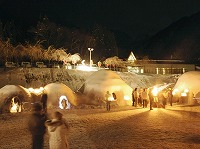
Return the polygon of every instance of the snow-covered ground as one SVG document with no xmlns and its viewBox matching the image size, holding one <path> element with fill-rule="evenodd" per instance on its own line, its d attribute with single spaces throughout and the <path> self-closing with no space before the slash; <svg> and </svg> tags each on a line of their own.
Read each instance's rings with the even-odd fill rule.
<svg viewBox="0 0 200 149">
<path fill-rule="evenodd" d="M 181 105 L 173 104 L 172 107 L 168 104 L 165 109 L 159 108 L 155 108 L 149 111 L 149 107 L 144 109 L 142 108 L 136 108 L 131 106 L 117 107 L 112 107 L 110 112 L 106 111 L 105 107 L 86 106 L 74 108 L 67 110 L 63 110 L 56 108 L 48 109 L 49 116 L 53 111 L 57 110 L 64 114 L 64 116 L 70 124 L 70 131 L 68 138 L 71 149 L 134 149 L 132 148 L 141 149 L 156 149 L 154 148 L 163 149 L 171 149 L 178 148 L 176 149 L 200 148 L 200 108 L 198 105 L 194 106 Z M 40 87 L 55 81 L 58 80 L 62 83 L 67 85 L 74 91 L 78 90 L 90 76 L 94 72 L 87 72 L 71 70 L 66 71 L 58 69 L 59 70 L 53 69 L 54 70 L 46 69 L 32 69 L 28 70 L 18 69 L 17 70 L 1 71 L 0 78 L 0 85 L 2 87 L 8 84 L 19 85 L 26 87 Z M 31 148 L 31 136 L 27 129 L 27 121 L 31 113 L 30 111 L 25 111 L 21 113 L 6 113 L 0 115 L 0 149 L 27 149 Z M 175 83 L 179 75 L 151 75 L 143 74 L 139 75 L 130 73 L 117 72 L 121 79 L 127 83 L 131 88 L 140 87 L 150 87 L 156 84 L 162 84 Z M 46 134 L 44 148 L 48 149 L 48 134 Z M 24 75 L 31 74 L 31 79 L 29 83 L 25 82 L 27 81 Z"/>
<path fill-rule="evenodd" d="M 200 107 L 182 107 L 175 105 L 171 107 L 167 105 L 166 109 L 156 108 L 150 111 L 149 108 L 144 109 L 142 108 L 129 107 L 111 108 L 111 112 L 107 112 L 104 108 L 100 109 L 74 109 L 61 111 L 64 115 L 70 125 L 70 131 L 68 138 L 70 149 L 134 149 L 174 149 L 196 149 L 200 148 Z M 27 120 L 31 112 L 23 112 L 25 113 L 7 114 L 0 115 L 0 141 L 1 149 L 31 149 L 31 136 L 27 129 Z M 48 149 L 48 135 L 46 132 L 44 148 Z M 49 114 L 54 110 L 48 110 Z"/>
</svg>

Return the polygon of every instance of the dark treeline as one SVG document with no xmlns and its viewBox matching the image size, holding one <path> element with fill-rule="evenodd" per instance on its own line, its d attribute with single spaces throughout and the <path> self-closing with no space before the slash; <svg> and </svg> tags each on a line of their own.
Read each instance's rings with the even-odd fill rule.
<svg viewBox="0 0 200 149">
<path fill-rule="evenodd" d="M 79 28 L 62 26 L 50 21 L 48 17 L 44 17 L 39 20 L 35 26 L 29 27 L 23 27 L 13 21 L 6 22 L 4 23 L 0 22 L 0 50 L 2 54 L 1 57 L 1 65 L 7 61 L 19 61 L 30 60 L 30 53 L 34 54 L 39 53 L 35 52 L 38 47 L 39 51 L 47 51 L 50 47 L 54 49 L 58 49 L 62 48 L 66 53 L 72 53 L 70 54 L 79 53 L 82 59 L 89 60 L 89 52 L 88 48 L 94 48 L 92 55 L 94 62 L 98 62 L 100 60 L 107 58 L 107 57 L 118 56 L 118 49 L 114 34 L 103 26 L 97 24 L 92 27 L 91 30 L 84 30 Z"/>
</svg>

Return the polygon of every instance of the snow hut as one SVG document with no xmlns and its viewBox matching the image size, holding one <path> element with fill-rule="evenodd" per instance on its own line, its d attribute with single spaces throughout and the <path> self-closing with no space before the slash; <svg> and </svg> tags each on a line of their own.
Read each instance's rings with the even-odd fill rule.
<svg viewBox="0 0 200 149">
<path fill-rule="evenodd" d="M 27 89 L 22 87 L 23 86 L 15 85 L 6 85 L 0 89 L 0 112 L 21 112 L 22 108 L 22 102 L 29 101 L 31 96 L 28 90 Z"/>
<path fill-rule="evenodd" d="M 116 97 L 116 99 L 115 101 L 117 105 L 122 106 L 127 105 L 131 105 L 132 103 L 132 88 L 123 81 L 115 72 L 108 70 L 100 70 L 96 72 L 95 72 L 91 75 L 88 78 L 85 82 L 83 86 L 80 89 L 80 93 L 81 91 L 84 95 L 85 94 L 90 97 L 90 100 L 100 100 L 104 101 L 106 92 L 108 91 L 111 93 L 109 94 L 115 93 Z M 113 100 L 115 99 L 110 99 Z"/>
<path fill-rule="evenodd" d="M 49 84 L 44 87 L 45 93 L 47 93 L 48 97 L 47 102 L 47 108 L 50 107 L 60 107 L 62 109 L 66 109 L 70 108 L 70 104 L 75 105 L 77 105 L 76 100 L 76 96 L 74 92 L 67 86 L 65 84 L 59 83 L 53 83 Z"/>
<path fill-rule="evenodd" d="M 193 103 L 197 101 L 193 99 L 200 99 L 200 86 L 199 88 L 200 80 L 200 72 L 198 71 L 189 71 L 191 72 L 187 72 L 181 75 L 178 80 L 174 87 L 173 92 L 174 96 L 176 96 L 180 98 L 183 98 L 185 103 L 191 104 L 195 104 Z"/>
</svg>

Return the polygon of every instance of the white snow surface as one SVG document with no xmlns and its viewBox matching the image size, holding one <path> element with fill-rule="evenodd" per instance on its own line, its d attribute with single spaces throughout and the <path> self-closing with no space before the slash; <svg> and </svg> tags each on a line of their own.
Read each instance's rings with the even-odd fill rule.
<svg viewBox="0 0 200 149">
<path fill-rule="evenodd" d="M 183 92 L 185 88 L 186 89 L 187 89 L 194 94 L 194 97 L 200 98 L 200 71 L 190 71 L 192 72 L 187 72 L 180 76 L 177 82 L 174 87 L 175 90 L 175 88 L 179 89 L 180 92 Z"/>
<path fill-rule="evenodd" d="M 45 94 L 46 92 L 48 96 L 47 103 L 47 107 L 53 107 L 58 106 L 58 101 L 61 96 L 66 96 L 70 103 L 74 105 L 77 105 L 76 100 L 76 96 L 74 92 L 67 86 L 65 84 L 59 83 L 51 83 L 49 84 L 44 87 L 45 91 Z"/>
<path fill-rule="evenodd" d="M 111 107 L 111 111 L 107 112 L 105 107 L 93 108 L 78 109 L 62 110 L 57 108 L 48 110 L 48 115 L 55 111 L 60 111 L 69 124 L 70 126 L 70 131 L 68 135 L 68 138 L 70 149 L 83 149 L 87 148 L 94 149 L 147 149 L 145 148 L 152 149 L 199 149 L 200 147 L 200 113 L 199 105 L 195 106 L 177 105 L 173 104 L 172 108 L 168 104 L 165 109 L 159 108 L 153 108 L 153 110 L 149 110 L 149 108 L 138 108 L 130 106 L 120 107 Z M 28 130 L 27 121 L 30 115 L 30 111 L 25 111 L 21 113 L 10 113 L 0 114 L 0 143 L 1 149 L 31 149 L 31 135 Z M 177 76 L 173 75 L 165 76 L 167 75 L 141 75 L 117 72 L 121 79 L 132 88 L 137 87 L 150 87 L 159 84 L 163 84 L 174 83 Z M 23 75 L 20 78 L 17 73 L 11 75 L 11 79 L 5 79 L 6 73 L 0 73 L 1 84 L 0 95 L 5 97 L 17 92 L 17 93 L 21 91 L 16 85 L 28 85 L 22 80 L 18 81 Z M 80 88 L 86 81 L 90 82 L 90 76 L 92 73 L 81 72 L 77 71 L 69 71 L 69 75 L 71 76 L 71 81 L 61 83 L 65 84 L 69 84 L 74 87 L 70 92 L 76 91 L 74 89 Z M 189 72 L 182 75 L 178 80 L 176 87 L 182 83 L 189 86 L 194 89 L 194 91 L 199 92 L 199 72 Z M 47 132 L 45 135 L 44 149 L 49 149 L 48 141 L 49 137 Z M 52 91 L 61 90 L 56 84 L 47 83 L 52 85 Z M 119 80 L 119 77 L 113 74 L 115 79 Z M 14 84 L 12 85 L 4 85 L 6 84 Z M 48 90 L 48 86 L 44 88 Z M 193 86 L 194 83 L 198 85 Z M 63 88 L 67 88 L 64 85 Z M 187 77 L 183 79 L 182 77 Z"/>
<path fill-rule="evenodd" d="M 93 97 L 94 100 L 105 100 L 105 95 L 108 90 L 111 93 L 115 93 L 117 97 L 116 101 L 117 105 L 122 106 L 127 105 L 131 105 L 132 103 L 131 98 L 132 98 L 131 94 L 133 89 L 121 79 L 119 75 L 112 71 L 108 70 L 99 70 L 101 71 L 94 72 L 85 82 L 81 90 L 83 90 L 83 93 L 90 97 Z M 125 96 L 130 99 L 128 100 L 124 100 L 124 96 Z"/>
</svg>

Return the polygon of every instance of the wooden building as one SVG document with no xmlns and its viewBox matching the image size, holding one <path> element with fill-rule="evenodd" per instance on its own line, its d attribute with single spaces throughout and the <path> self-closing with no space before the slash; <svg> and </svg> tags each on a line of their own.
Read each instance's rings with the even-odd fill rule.
<svg viewBox="0 0 200 149">
<path fill-rule="evenodd" d="M 134 55 L 132 51 L 126 63 L 127 69 L 130 72 L 141 73 L 158 74 L 164 74 L 162 75 L 169 74 L 182 74 L 188 71 L 194 71 L 195 69 L 195 64 L 189 64 L 182 60 L 137 60 Z"/>
</svg>

